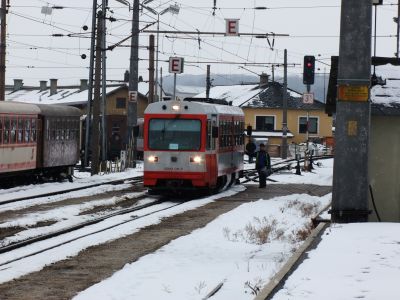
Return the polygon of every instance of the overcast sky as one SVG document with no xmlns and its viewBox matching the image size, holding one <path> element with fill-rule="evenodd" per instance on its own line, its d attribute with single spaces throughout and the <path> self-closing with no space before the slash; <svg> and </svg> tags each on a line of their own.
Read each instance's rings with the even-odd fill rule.
<svg viewBox="0 0 400 300">
<path fill-rule="evenodd" d="M 288 70 L 290 74 L 302 74 L 302 59 L 304 55 L 316 55 L 329 65 L 331 55 L 337 55 L 339 46 L 340 0 L 217 0 L 217 9 L 213 17 L 212 12 L 213 0 L 154 0 L 147 5 L 159 11 L 176 2 L 181 7 L 178 16 L 167 13 L 160 17 L 160 26 L 161 30 L 225 31 L 225 18 L 240 18 L 240 32 L 289 34 L 291 37 L 276 37 L 273 50 L 269 48 L 267 40 L 248 37 L 222 37 L 200 36 L 200 45 L 196 35 L 160 35 L 160 64 L 166 76 L 168 66 L 165 60 L 174 55 L 184 57 L 187 62 L 185 66 L 185 74 L 205 74 L 207 65 L 198 62 L 208 61 L 217 62 L 211 66 L 212 73 L 242 73 L 246 74 L 266 72 L 271 73 L 269 65 L 253 66 L 245 66 L 251 71 L 243 70 L 237 65 L 222 64 L 221 62 L 260 63 L 283 63 L 283 49 L 288 49 L 290 63 L 300 64 Z M 60 85 L 77 84 L 80 78 L 88 78 L 89 59 L 81 59 L 82 54 L 89 56 L 92 0 L 48 0 L 11 0 L 10 12 L 7 16 L 8 20 L 7 37 L 7 65 L 6 84 L 12 84 L 14 78 L 24 79 L 24 85 L 38 85 L 39 80 L 58 78 Z M 393 56 L 396 49 L 396 24 L 392 21 L 397 12 L 396 0 L 384 0 L 385 5 L 378 8 L 378 35 L 384 37 L 378 37 L 377 55 L 386 56 Z M 128 36 L 131 30 L 131 15 L 127 7 L 113 0 L 109 0 L 110 13 L 117 21 L 112 23 L 108 22 L 107 44 L 111 45 Z M 129 47 L 119 47 L 112 51 L 108 51 L 107 70 L 107 79 L 122 79 L 124 71 L 129 68 Z M 139 74 L 148 79 L 148 51 L 141 48 L 140 55 L 141 60 Z M 145 10 L 141 17 L 140 28 L 154 21 L 154 16 Z M 64 9 L 53 10 L 51 15 L 40 14 L 42 6 L 54 6 L 65 6 Z M 140 45 L 144 46 L 148 45 L 148 33 L 140 36 Z M 55 37 L 50 35 L 59 33 L 64 34 L 74 33 L 74 37 Z M 320 72 L 329 72 L 329 66 L 319 63 Z M 252 8 L 261 6 L 270 8 L 266 10 L 256 10 Z M 86 33 L 82 28 L 85 24 L 90 28 Z M 129 46 L 130 40 L 122 45 Z M 157 29 L 155 25 L 149 28 Z"/>
</svg>

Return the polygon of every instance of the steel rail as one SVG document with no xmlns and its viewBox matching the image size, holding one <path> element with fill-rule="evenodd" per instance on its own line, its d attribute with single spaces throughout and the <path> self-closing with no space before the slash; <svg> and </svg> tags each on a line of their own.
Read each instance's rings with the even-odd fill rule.
<svg viewBox="0 0 400 300">
<path fill-rule="evenodd" d="M 0 206 L 6 204 L 17 202 L 21 201 L 34 199 L 59 195 L 90 188 L 110 184 L 114 185 L 118 184 L 123 183 L 126 181 L 134 181 L 133 183 L 143 182 L 143 176 L 138 176 L 136 177 L 132 177 L 123 179 L 119 179 L 100 183 L 91 184 L 79 187 L 72 188 L 64 190 L 46 193 L 32 196 L 27 196 L 6 200 L 0 201 Z"/>
<path fill-rule="evenodd" d="M 84 227 L 90 226 L 112 217 L 129 213 L 160 204 L 165 202 L 161 200 L 157 200 L 157 201 L 147 204 L 142 205 L 134 208 L 127 209 L 90 221 L 66 228 L 50 234 L 37 237 L 17 243 L 4 247 L 0 248 L 0 253 L 5 253 L 33 244 L 37 242 L 46 240 L 68 233 L 78 230 Z M 142 216 L 132 218 L 106 227 L 62 242 L 56 244 L 31 253 L 24 255 L 20 257 L 9 260 L 0 264 L 0 267 L 4 266 L 13 262 L 21 260 L 25 258 L 33 256 L 47 251 L 67 244 L 80 239 L 105 231 L 148 216 L 159 212 L 164 211 L 177 206 L 184 204 L 184 202 L 176 204 L 174 204 L 168 207 L 157 210 L 146 214 Z"/>
</svg>

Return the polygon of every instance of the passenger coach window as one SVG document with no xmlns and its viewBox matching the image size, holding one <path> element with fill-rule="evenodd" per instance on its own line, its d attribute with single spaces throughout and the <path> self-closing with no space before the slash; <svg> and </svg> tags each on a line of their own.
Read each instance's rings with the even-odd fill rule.
<svg viewBox="0 0 400 300">
<path fill-rule="evenodd" d="M 36 119 L 32 119 L 31 136 L 31 142 L 36 142 Z"/>
<path fill-rule="evenodd" d="M 24 135 L 24 141 L 25 143 L 29 143 L 30 139 L 30 119 L 25 119 L 24 122 L 25 123 L 24 128 L 25 128 Z"/>
<path fill-rule="evenodd" d="M 4 117 L 4 144 L 9 144 L 10 134 L 10 120 L 7 116 L 5 119 Z"/>
<path fill-rule="evenodd" d="M 17 120 L 14 116 L 11 120 L 11 124 L 10 137 L 10 142 L 11 144 L 15 144 L 16 143 L 17 131 Z"/>
<path fill-rule="evenodd" d="M 18 120 L 17 138 L 17 140 L 18 143 L 22 143 L 23 141 L 23 127 L 24 129 L 23 123 L 23 119 L 20 117 Z"/>
<path fill-rule="evenodd" d="M 153 150 L 199 150 L 201 145 L 201 124 L 200 120 L 182 119 L 151 119 L 149 125 L 149 148 Z"/>
<path fill-rule="evenodd" d="M 3 144 L 3 119 L 0 115 L 0 144 Z"/>
</svg>

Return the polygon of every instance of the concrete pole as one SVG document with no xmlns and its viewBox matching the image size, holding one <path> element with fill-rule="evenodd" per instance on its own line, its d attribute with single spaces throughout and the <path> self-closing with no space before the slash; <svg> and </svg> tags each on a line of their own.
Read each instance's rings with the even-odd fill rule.
<svg viewBox="0 0 400 300">
<path fill-rule="evenodd" d="M 5 88 L 6 66 L 6 25 L 7 5 L 6 0 L 1 0 L 1 26 L 0 31 L 1 29 L 0 46 L 0 101 L 5 101 Z"/>
<path fill-rule="evenodd" d="M 84 166 L 88 166 L 89 162 L 89 158 L 90 136 L 91 127 L 92 109 L 93 87 L 94 65 L 95 39 L 96 39 L 96 28 L 97 0 L 93 0 L 92 17 L 92 27 L 91 40 L 90 57 L 89 76 L 88 91 L 87 114 L 86 120 L 85 125 L 86 123 L 85 142 L 85 147 Z"/>
<path fill-rule="evenodd" d="M 282 159 L 286 159 L 287 157 L 287 129 L 288 131 L 287 122 L 287 113 L 288 105 L 287 84 L 287 49 L 285 49 L 284 52 L 284 75 L 283 90 L 282 97 L 283 107 L 282 128 L 282 136 L 281 155 Z"/>
<path fill-rule="evenodd" d="M 149 99 L 149 103 L 153 103 L 155 101 L 154 90 L 154 84 L 155 86 L 154 79 L 154 47 L 155 49 L 154 40 L 154 35 L 150 35 L 149 38 Z"/>
<path fill-rule="evenodd" d="M 400 0 L 398 0 L 398 8 L 397 25 L 397 39 L 396 50 L 397 48 L 396 52 L 396 56 L 398 59 L 400 55 L 399 50 L 400 52 L 399 46 L 400 48 Z"/>
<path fill-rule="evenodd" d="M 332 221 L 341 223 L 348 222 L 362 222 L 368 220 L 368 201 L 369 179 L 368 160 L 369 154 L 370 116 L 370 101 L 371 50 L 372 16 L 372 5 L 371 0 L 342 0 L 341 17 L 341 29 L 339 55 L 338 94 L 335 137 L 336 141 L 333 181 Z"/>
<path fill-rule="evenodd" d="M 99 11 L 98 16 L 97 27 L 96 50 L 95 76 L 94 82 L 95 84 L 94 91 L 93 112 L 92 135 L 91 157 L 92 156 L 91 163 L 91 175 L 96 175 L 99 171 L 99 134 L 100 112 L 100 92 L 101 70 L 101 41 L 103 28 L 102 27 L 102 17 L 103 19 L 102 11 Z"/>
<path fill-rule="evenodd" d="M 177 75 L 178 74 L 174 73 L 173 89 L 173 96 L 172 100 L 175 101 L 176 99 L 176 83 Z"/>
<path fill-rule="evenodd" d="M 206 98 L 208 99 L 210 95 L 211 82 L 210 73 L 210 65 L 207 65 L 207 69 L 206 82 Z"/>
<path fill-rule="evenodd" d="M 130 62 L 129 85 L 129 92 L 138 91 L 138 71 L 139 63 L 138 65 L 139 39 L 139 0 L 134 0 L 133 6 L 132 21 L 132 34 L 131 43 Z M 136 139 L 133 134 L 133 129 L 137 124 L 137 98 L 136 101 L 128 101 L 127 127 L 128 127 L 127 135 L 128 147 L 128 166 L 135 168 L 136 166 Z"/>
<path fill-rule="evenodd" d="M 160 14 L 158 14 L 157 17 L 157 37 L 156 56 L 156 67 L 155 74 L 155 96 L 154 94 L 155 101 L 159 101 L 159 95 L 158 91 L 159 87 L 158 80 L 159 82 L 158 75 L 158 69 L 159 51 L 159 28 Z"/>
<path fill-rule="evenodd" d="M 107 159 L 107 145 L 106 141 L 107 139 L 106 128 L 107 130 L 106 123 L 106 49 L 106 17 L 105 19 L 106 13 L 106 0 L 102 0 L 102 13 L 103 17 L 102 20 L 102 33 L 101 40 L 102 38 L 101 44 L 102 50 L 101 54 L 102 60 L 102 93 L 101 110 L 102 118 L 101 127 L 102 131 L 101 142 L 102 147 L 101 151 L 102 155 L 102 162 L 105 162 Z"/>
</svg>

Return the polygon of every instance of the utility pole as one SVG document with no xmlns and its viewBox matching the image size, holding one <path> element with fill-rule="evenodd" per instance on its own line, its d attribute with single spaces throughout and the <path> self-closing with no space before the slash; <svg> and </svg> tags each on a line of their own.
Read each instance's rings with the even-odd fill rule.
<svg viewBox="0 0 400 300">
<path fill-rule="evenodd" d="M 282 147 L 281 151 L 282 159 L 286 159 L 287 157 L 287 129 L 288 131 L 287 122 L 287 110 L 288 106 L 287 83 L 287 49 L 285 49 L 284 52 L 284 77 L 282 98 L 283 104 L 283 108 L 282 129 L 282 143 L 281 147 Z"/>
<path fill-rule="evenodd" d="M 92 17 L 92 28 L 91 39 L 90 56 L 89 79 L 88 92 L 87 113 L 85 125 L 86 129 L 85 134 L 85 148 L 84 165 L 85 167 L 89 165 L 89 155 L 90 139 L 91 123 L 92 113 L 93 91 L 93 87 L 94 65 L 95 39 L 96 39 L 96 24 L 97 4 L 97 0 L 93 0 Z"/>
<path fill-rule="evenodd" d="M 208 99 L 210 96 L 211 81 L 210 66 L 211 65 L 207 65 L 207 69 L 206 84 L 206 98 Z"/>
<path fill-rule="evenodd" d="M 130 62 L 129 85 L 129 92 L 137 92 L 138 88 L 138 62 L 139 40 L 139 0 L 134 0 L 133 6 L 132 21 L 132 34 L 131 41 Z M 134 137 L 134 128 L 137 124 L 137 98 L 133 101 L 128 101 L 128 112 L 127 117 L 128 137 L 127 136 L 128 143 L 128 155 L 129 159 L 128 166 L 135 168 L 136 166 L 136 151 L 137 153 L 136 137 Z"/>
<path fill-rule="evenodd" d="M 101 110 L 102 120 L 101 124 L 102 132 L 101 144 L 102 162 L 105 163 L 107 159 L 107 149 L 106 136 L 107 138 L 106 129 L 106 9 L 108 0 L 102 0 L 102 25 L 101 46 L 102 50 L 101 55 L 102 66 L 101 70 L 102 78 L 102 93 Z"/>
<path fill-rule="evenodd" d="M 99 171 L 99 134 L 100 112 L 100 92 L 101 70 L 101 58 L 102 44 L 101 40 L 103 32 L 102 23 L 103 16 L 102 11 L 99 11 L 97 17 L 98 17 L 97 24 L 96 52 L 95 74 L 94 87 L 93 115 L 92 132 L 92 146 L 91 157 L 92 155 L 91 164 L 91 175 L 96 175 Z"/>
<path fill-rule="evenodd" d="M 370 100 L 371 54 L 372 12 L 372 5 L 371 0 L 360 0 L 354 1 L 342 0 L 338 83 L 338 94 L 335 137 L 336 141 L 333 181 L 332 212 L 332 221 L 340 223 L 353 222 L 364 222 L 368 220 L 369 169 L 368 171 L 369 153 L 370 118 L 371 111 Z"/>
<path fill-rule="evenodd" d="M 154 98 L 154 70 L 155 72 L 154 65 L 154 58 L 155 42 L 154 35 L 150 35 L 149 38 L 149 99 L 149 103 L 153 103 L 155 99 Z"/>
<path fill-rule="evenodd" d="M 5 0 L 1 0 L 1 26 L 0 31 L 1 29 L 0 46 L 0 101 L 5 101 L 5 93 L 6 61 L 6 16 L 8 12 L 7 9 L 7 1 Z"/>
<path fill-rule="evenodd" d="M 272 82 L 275 82 L 275 67 L 276 66 L 272 65 Z"/>
<path fill-rule="evenodd" d="M 399 46 L 400 42 L 400 0 L 398 0 L 398 8 L 397 25 L 397 42 L 396 49 L 397 49 L 396 53 L 396 57 L 399 58 L 400 54 L 400 48 L 399 50 L 400 44 Z"/>
</svg>

